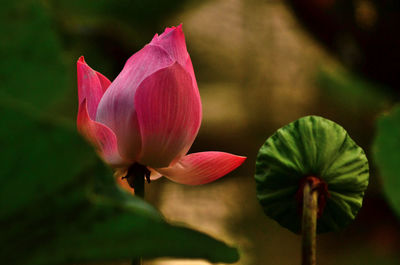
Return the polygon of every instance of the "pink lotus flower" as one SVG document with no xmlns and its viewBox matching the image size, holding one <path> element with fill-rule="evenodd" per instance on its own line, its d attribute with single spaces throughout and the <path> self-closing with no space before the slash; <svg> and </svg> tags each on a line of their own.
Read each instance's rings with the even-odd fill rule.
<svg viewBox="0 0 400 265">
<path fill-rule="evenodd" d="M 202 112 L 200 97 L 190 57 L 186 49 L 184 34 L 181 26 L 168 28 L 160 36 L 156 34 L 150 43 L 132 56 L 126 63 L 122 71 L 112 83 L 103 75 L 89 67 L 81 56 L 77 63 L 79 106 L 77 124 L 79 132 L 96 147 L 98 153 L 106 163 L 110 164 L 115 169 L 126 169 L 136 163 L 147 167 L 155 178 L 162 175 L 176 182 L 191 185 L 204 184 L 215 180 L 230 172 L 243 163 L 246 158 L 222 152 L 203 152 L 186 155 L 194 140 L 200 127 Z"/>
</svg>

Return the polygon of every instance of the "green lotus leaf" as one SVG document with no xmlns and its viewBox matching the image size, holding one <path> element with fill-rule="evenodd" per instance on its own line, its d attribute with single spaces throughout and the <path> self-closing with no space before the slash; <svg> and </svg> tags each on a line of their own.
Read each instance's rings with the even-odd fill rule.
<svg viewBox="0 0 400 265">
<path fill-rule="evenodd" d="M 377 134 L 374 142 L 373 149 L 374 160 L 383 179 L 383 189 L 389 203 L 399 218 L 400 216 L 400 195 L 399 191 L 400 187 L 400 113 L 400 105 L 397 105 L 390 113 L 379 118 L 377 124 Z"/>
<path fill-rule="evenodd" d="M 296 196 L 303 179 L 308 176 L 314 176 L 320 178 L 327 186 L 328 192 L 324 209 L 317 223 L 317 232 L 320 233 L 339 230 L 349 224 L 355 217 L 361 206 L 364 193 L 368 185 L 369 171 L 368 161 L 363 150 L 355 143 L 341 126 L 329 120 L 316 116 L 307 116 L 293 122 L 276 131 L 264 144 L 260 149 L 257 157 L 255 178 L 257 186 L 257 195 L 266 215 L 274 219 L 280 224 L 293 232 L 297 233 L 301 232 L 301 214 Z"/>
</svg>

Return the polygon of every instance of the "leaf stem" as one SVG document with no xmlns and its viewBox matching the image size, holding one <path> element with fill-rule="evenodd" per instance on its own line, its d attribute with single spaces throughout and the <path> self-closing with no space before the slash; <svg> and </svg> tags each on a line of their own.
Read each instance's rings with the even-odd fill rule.
<svg viewBox="0 0 400 265">
<path fill-rule="evenodd" d="M 312 184 L 307 182 L 304 186 L 303 194 L 302 227 L 302 265 L 316 265 L 316 230 L 317 224 L 318 202 L 318 191 L 312 188 Z"/>
</svg>

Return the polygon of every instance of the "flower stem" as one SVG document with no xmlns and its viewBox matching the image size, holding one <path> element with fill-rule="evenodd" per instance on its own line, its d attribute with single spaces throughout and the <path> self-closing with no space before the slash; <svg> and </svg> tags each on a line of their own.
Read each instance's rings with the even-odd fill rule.
<svg viewBox="0 0 400 265">
<path fill-rule="evenodd" d="M 137 167 L 132 167 L 131 170 L 128 171 L 128 175 L 129 174 L 133 176 L 128 176 L 128 178 L 132 179 L 132 188 L 134 189 L 134 193 L 135 195 L 144 199 L 145 195 L 145 175 L 140 174 L 134 174 L 139 171 L 140 173 L 140 170 L 137 170 Z M 142 258 L 138 257 L 140 258 L 134 258 L 131 263 L 133 265 L 143 265 Z"/>
<path fill-rule="evenodd" d="M 316 230 L 317 224 L 318 202 L 318 191 L 312 188 L 312 184 L 307 182 L 304 186 L 303 195 L 302 225 L 302 265 L 316 265 Z"/>
<path fill-rule="evenodd" d="M 147 167 L 142 165 L 138 163 L 133 163 L 129 168 L 126 176 L 122 178 L 126 179 L 131 188 L 133 188 L 135 196 L 139 197 L 144 198 L 145 192 L 145 183 L 144 185 L 145 179 L 145 177 L 150 184 L 150 172 L 147 168 Z"/>
<path fill-rule="evenodd" d="M 134 192 L 135 196 L 138 196 L 144 199 L 145 195 L 145 178 L 141 176 L 135 176 L 133 180 L 133 184 Z"/>
</svg>

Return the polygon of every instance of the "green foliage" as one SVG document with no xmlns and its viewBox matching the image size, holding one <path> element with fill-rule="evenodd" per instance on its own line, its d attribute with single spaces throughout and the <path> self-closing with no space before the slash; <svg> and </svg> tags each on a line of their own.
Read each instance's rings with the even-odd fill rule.
<svg viewBox="0 0 400 265">
<path fill-rule="evenodd" d="M 64 96 L 68 82 L 65 68 L 61 62 L 62 48 L 51 26 L 51 21 L 40 2 L 32 1 L 21 1 L 16 4 L 2 6 L 2 16 L 13 17 L 12 23 L 1 30 L 7 41 L 1 44 L 0 76 L 2 81 L 0 89 L 0 150 L 0 259 L 2 264 L 27 264 L 36 265 L 73 264 L 91 261 L 131 259 L 137 257 L 151 258 L 164 256 L 194 258 L 204 258 L 214 262 L 235 262 L 238 258 L 237 250 L 200 232 L 166 223 L 159 212 L 146 202 L 123 191 L 116 184 L 111 171 L 99 161 L 92 148 L 87 146 L 77 134 L 72 121 L 57 116 L 52 105 Z"/>
<path fill-rule="evenodd" d="M 204 258 L 214 261 L 234 262 L 238 258 L 236 250 L 228 247 L 224 244 L 198 232 L 188 229 L 167 224 L 156 210 L 146 202 L 119 189 L 116 185 L 111 172 L 96 159 L 91 148 L 86 146 L 78 135 L 69 130 L 59 126 L 38 120 L 30 120 L 22 113 L 13 112 L 6 108 L 1 108 L 7 115 L 25 123 L 26 127 L 21 131 L 10 130 L 9 145 L 2 153 L 2 170 L 0 192 L 1 248 L 0 259 L 7 264 L 63 264 L 99 260 L 128 259 L 134 257 L 160 257 L 164 256 Z M 19 146 L 17 152 L 9 153 L 14 146 Z"/>
<path fill-rule="evenodd" d="M 336 68 L 332 69 L 324 68 L 317 74 L 317 82 L 328 98 L 336 104 L 345 109 L 362 111 L 363 113 L 368 112 L 374 112 L 382 110 L 391 100 L 389 95 L 385 92 L 387 88 L 362 78 L 344 69 Z M 342 99 L 346 97 L 346 101 Z"/>
<path fill-rule="evenodd" d="M 363 150 L 353 141 L 342 127 L 332 121 L 316 116 L 307 116 L 293 122 L 278 130 L 264 143 L 257 156 L 255 177 L 257 184 L 257 196 L 266 214 L 277 221 L 283 226 L 296 233 L 300 232 L 301 224 L 301 216 L 298 210 L 298 203 L 295 197 L 298 190 L 301 179 L 307 176 L 315 176 L 321 178 L 328 186 L 329 197 L 322 215 L 318 220 L 317 229 L 318 233 L 338 230 L 349 224 L 355 217 L 362 204 L 363 195 L 368 183 L 369 171 L 368 162 Z"/>
<path fill-rule="evenodd" d="M 145 1 L 137 0 L 122 0 L 118 1 L 106 0 L 98 0 L 95 4 L 91 1 L 86 0 L 76 1 L 57 0 L 55 1 L 51 1 L 54 6 L 59 9 L 70 13 L 70 14 L 93 17 L 101 16 L 102 17 L 112 17 L 120 20 L 124 20 L 129 23 L 135 25 L 141 25 L 145 27 L 153 26 L 170 14 L 179 11 L 188 0 L 149 0 Z"/>
<path fill-rule="evenodd" d="M 377 124 L 377 134 L 373 146 L 373 150 L 374 160 L 379 169 L 379 171 L 383 179 L 383 186 L 384 192 L 390 204 L 399 218 L 400 216 L 400 195 L 399 191 L 400 187 L 400 113 L 400 106 L 395 106 L 391 112 L 379 118 Z"/>
<path fill-rule="evenodd" d="M 33 1 L 18 1 L 17 3 L 7 2 L 0 10 L 1 25 L 0 32 L 2 39 L 0 43 L 0 74 L 1 81 L 0 85 L 2 94 L 6 94 L 11 98 L 22 98 L 28 103 L 37 107 L 44 108 L 48 106 L 64 96 L 61 91 L 65 91 L 67 83 L 66 67 L 60 61 L 61 57 L 60 48 L 60 44 L 55 33 L 52 29 L 51 23 L 41 4 L 33 4 Z M 3 101 L 7 99 L 2 98 Z"/>
</svg>

